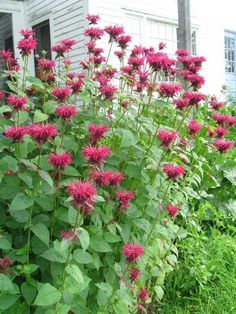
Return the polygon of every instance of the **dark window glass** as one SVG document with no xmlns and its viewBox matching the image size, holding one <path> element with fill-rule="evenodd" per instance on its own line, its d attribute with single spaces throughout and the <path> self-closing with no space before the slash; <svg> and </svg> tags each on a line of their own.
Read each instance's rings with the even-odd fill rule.
<svg viewBox="0 0 236 314">
<path fill-rule="evenodd" d="M 37 41 L 37 47 L 35 51 L 35 54 L 40 55 L 38 56 L 42 57 L 42 51 L 46 51 L 46 56 L 44 56 L 48 59 L 51 59 L 51 46 L 50 27 L 49 20 L 47 20 L 34 26 L 33 27 L 34 32 L 35 30 L 35 34 Z M 37 61 L 35 58 L 35 69 L 37 69 Z"/>
<path fill-rule="evenodd" d="M 9 50 L 13 52 L 14 55 L 14 51 L 13 38 L 12 36 L 8 37 L 7 37 L 4 42 L 4 46 L 5 50 Z"/>
</svg>

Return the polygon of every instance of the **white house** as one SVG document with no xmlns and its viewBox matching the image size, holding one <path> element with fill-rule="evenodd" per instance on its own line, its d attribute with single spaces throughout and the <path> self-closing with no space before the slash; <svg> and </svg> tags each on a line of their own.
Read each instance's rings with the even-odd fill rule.
<svg viewBox="0 0 236 314">
<path fill-rule="evenodd" d="M 178 25 L 177 6 L 177 0 L 24 0 L 0 0 L 0 49 L 14 49 L 16 57 L 18 53 L 16 47 L 20 29 L 31 27 L 35 29 L 40 49 L 47 50 L 61 39 L 68 38 L 74 39 L 78 42 L 71 54 L 72 66 L 75 71 L 79 69 L 79 62 L 84 58 L 86 51 L 85 46 L 86 38 L 82 35 L 87 25 L 85 17 L 88 13 L 101 15 L 101 26 L 112 24 L 119 24 L 124 25 L 126 30 L 133 38 L 134 43 L 149 46 L 157 46 L 160 41 L 166 42 L 168 52 L 173 54 L 177 46 L 177 29 Z M 203 73 L 207 82 L 203 91 L 218 95 L 223 85 L 227 84 L 232 92 L 236 91 L 236 16 L 236 0 L 191 0 L 191 8 L 192 51 L 199 55 L 203 55 L 207 58 L 207 62 L 204 66 Z M 31 62 L 31 70 L 34 71 L 34 58 Z M 105 42 L 101 41 L 100 46 L 107 47 Z"/>
</svg>

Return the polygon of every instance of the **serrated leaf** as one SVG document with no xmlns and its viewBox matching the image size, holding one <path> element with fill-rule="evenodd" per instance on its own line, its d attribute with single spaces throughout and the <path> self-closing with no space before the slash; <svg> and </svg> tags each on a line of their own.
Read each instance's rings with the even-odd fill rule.
<svg viewBox="0 0 236 314">
<path fill-rule="evenodd" d="M 101 237 L 96 235 L 92 235 L 91 237 L 91 241 L 90 246 L 97 252 L 111 252 L 112 250 L 110 246 L 107 241 L 106 241 Z"/>
<path fill-rule="evenodd" d="M 48 119 L 48 115 L 39 110 L 35 110 L 33 122 L 36 123 L 40 122 L 45 121 Z"/>
<path fill-rule="evenodd" d="M 66 271 L 72 278 L 76 280 L 76 281 L 79 285 L 83 285 L 84 283 L 84 279 L 82 273 L 80 269 L 77 265 L 73 264 L 74 265 L 69 265 L 66 267 Z"/>
<path fill-rule="evenodd" d="M 123 147 L 127 147 L 135 145 L 138 141 L 137 139 L 131 131 L 127 130 L 123 130 L 122 135 L 121 142 L 120 146 Z"/>
<path fill-rule="evenodd" d="M 50 237 L 48 228 L 43 224 L 41 223 L 39 223 L 31 227 L 32 232 L 43 242 L 48 246 L 49 246 L 49 239 Z"/>
<path fill-rule="evenodd" d="M 42 179 L 46 181 L 49 185 L 49 186 L 53 187 L 54 183 L 53 185 L 53 180 L 49 174 L 49 173 L 43 170 L 39 170 L 39 174 Z"/>
<path fill-rule="evenodd" d="M 10 211 L 14 212 L 15 211 L 19 211 L 28 208 L 33 205 L 34 201 L 34 199 L 33 198 L 26 195 L 22 193 L 18 193 L 14 198 L 10 206 Z"/>
<path fill-rule="evenodd" d="M 79 240 L 84 251 L 85 250 L 88 248 L 88 247 L 90 243 L 90 236 L 88 232 L 84 229 L 80 227 L 79 229 L 78 227 L 79 236 Z"/>
<path fill-rule="evenodd" d="M 92 263 L 93 261 L 93 257 L 88 253 L 81 249 L 76 249 L 73 254 L 73 258 L 79 263 L 81 264 L 85 264 Z"/>
<path fill-rule="evenodd" d="M 34 302 L 34 305 L 41 306 L 48 306 L 52 305 L 56 303 L 60 300 L 61 296 L 61 292 L 53 286 L 48 283 L 44 284 L 39 285 L 38 294 Z"/>
</svg>

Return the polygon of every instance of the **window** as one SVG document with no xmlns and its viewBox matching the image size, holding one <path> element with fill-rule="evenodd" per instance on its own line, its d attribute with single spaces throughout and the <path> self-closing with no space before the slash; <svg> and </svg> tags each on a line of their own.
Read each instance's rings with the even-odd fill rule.
<svg viewBox="0 0 236 314">
<path fill-rule="evenodd" d="M 157 48 L 160 42 L 165 42 L 167 46 L 165 51 L 173 57 L 177 48 L 177 42 L 178 44 L 177 35 L 177 24 L 166 23 L 147 18 L 144 16 L 137 16 L 129 14 L 126 14 L 125 25 L 125 29 L 128 34 L 132 36 L 132 40 L 134 44 L 141 44 L 147 46 L 147 47 L 152 46 L 155 48 Z M 192 29 L 192 54 L 197 54 L 197 31 Z"/>
<path fill-rule="evenodd" d="M 234 73 L 235 71 L 235 38 L 234 38 L 230 36 L 225 36 L 224 42 L 225 44 L 225 72 L 230 73 Z"/>
<path fill-rule="evenodd" d="M 10 36 L 6 38 L 5 38 L 4 42 L 4 46 L 5 50 L 9 50 L 13 52 L 14 53 L 13 37 L 14 36 Z"/>
<path fill-rule="evenodd" d="M 142 20 L 142 18 L 138 16 L 132 15 L 128 15 L 126 21 L 125 25 L 125 29 L 126 33 L 132 37 L 132 42 L 136 45 L 141 44 L 142 40 L 141 36 L 142 34 L 141 30 L 142 28 L 142 24 L 141 26 Z"/>
<path fill-rule="evenodd" d="M 151 20 L 147 20 L 147 46 L 159 47 L 158 46 L 160 42 L 162 42 L 166 43 L 166 52 L 171 55 L 174 55 L 177 48 L 177 27 L 174 25 L 159 22 Z"/>
</svg>

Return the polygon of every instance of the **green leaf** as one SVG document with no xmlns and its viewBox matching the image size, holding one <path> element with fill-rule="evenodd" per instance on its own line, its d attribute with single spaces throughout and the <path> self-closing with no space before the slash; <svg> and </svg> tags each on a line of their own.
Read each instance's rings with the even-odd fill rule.
<svg viewBox="0 0 236 314">
<path fill-rule="evenodd" d="M 35 110 L 33 122 L 36 123 L 44 121 L 48 119 L 48 115 L 39 110 Z"/>
<path fill-rule="evenodd" d="M 155 286 L 154 288 L 156 295 L 159 300 L 163 300 L 162 299 L 164 295 L 164 292 L 161 286 Z"/>
<path fill-rule="evenodd" d="M 83 250 L 79 249 L 76 249 L 73 254 L 73 258 L 80 264 L 85 264 L 92 263 L 93 261 L 93 257 L 88 253 Z"/>
<path fill-rule="evenodd" d="M 26 79 L 26 80 L 37 87 L 41 89 L 44 89 L 44 86 L 41 80 L 40 79 L 33 76 L 28 76 Z"/>
<path fill-rule="evenodd" d="M 24 124 L 28 119 L 29 117 L 29 113 L 25 111 L 19 111 L 19 122 L 20 124 Z"/>
<path fill-rule="evenodd" d="M 145 231 L 151 230 L 150 229 L 150 224 L 147 220 L 140 218 L 141 219 L 137 219 L 133 220 L 133 223 L 139 228 Z"/>
<path fill-rule="evenodd" d="M 121 241 L 121 237 L 115 234 L 109 232 L 105 232 L 104 234 L 104 238 L 107 242 L 114 243 L 119 242 Z"/>
<path fill-rule="evenodd" d="M 5 310 L 12 306 L 17 300 L 20 296 L 18 295 L 1 295 L 0 298 L 0 310 Z"/>
<path fill-rule="evenodd" d="M 7 291 L 14 290 L 14 288 L 13 284 L 9 278 L 7 278 L 9 277 L 1 273 L 0 274 L 0 291 Z"/>
<path fill-rule="evenodd" d="M 28 283 L 26 282 L 24 282 L 21 286 L 21 290 L 23 297 L 24 297 L 27 304 L 28 305 L 30 305 L 33 301 L 35 298 L 37 293 L 37 289 Z"/>
<path fill-rule="evenodd" d="M 18 193 L 14 198 L 10 206 L 10 211 L 14 212 L 15 211 L 19 211 L 27 208 L 33 205 L 34 201 L 34 199 L 22 193 Z"/>
<path fill-rule="evenodd" d="M 109 244 L 101 237 L 96 235 L 92 235 L 91 240 L 90 246 L 97 252 L 111 252 L 112 250 Z"/>
<path fill-rule="evenodd" d="M 43 104 L 43 111 L 47 114 L 51 114 L 55 112 L 55 109 L 57 105 L 57 102 L 52 100 L 50 100 Z"/>
<path fill-rule="evenodd" d="M 77 176 L 75 177 L 80 176 L 79 172 L 73 167 L 72 166 L 68 166 L 65 171 L 64 174 L 68 175 L 69 176 Z"/>
<path fill-rule="evenodd" d="M 7 250 L 11 249 L 11 242 L 8 238 L 4 236 L 0 236 L 0 249 Z"/>
<path fill-rule="evenodd" d="M 49 239 L 50 237 L 48 228 L 43 224 L 41 223 L 39 223 L 31 227 L 32 232 L 43 242 L 48 246 L 49 246 Z"/>
<path fill-rule="evenodd" d="M 84 229 L 80 227 L 79 229 L 78 227 L 79 236 L 79 240 L 84 251 L 85 250 L 88 248 L 88 247 L 90 243 L 90 236 L 88 232 Z"/>
<path fill-rule="evenodd" d="M 21 180 L 25 182 L 29 187 L 32 187 L 33 181 L 31 174 L 26 172 L 22 172 L 24 173 L 19 173 L 18 176 Z"/>
<path fill-rule="evenodd" d="M 129 164 L 129 166 L 128 164 L 125 170 L 125 174 L 131 177 L 136 178 L 140 178 L 141 176 L 141 170 L 138 166 L 133 164 Z"/>
<path fill-rule="evenodd" d="M 225 177 L 235 186 L 236 186 L 236 166 L 234 167 L 232 167 L 224 170 L 223 172 Z"/>
<path fill-rule="evenodd" d="M 123 130 L 122 135 L 121 142 L 120 146 L 123 147 L 127 147 L 135 145 L 138 141 L 138 140 L 131 131 L 127 130 Z"/>
<path fill-rule="evenodd" d="M 95 285 L 99 288 L 99 290 L 97 296 L 97 302 L 100 307 L 106 304 L 109 298 L 112 294 L 113 289 L 112 288 L 108 283 L 99 283 Z"/>
<path fill-rule="evenodd" d="M 84 279 L 82 273 L 80 269 L 77 265 L 73 264 L 74 265 L 69 265 L 66 267 L 66 271 L 72 278 L 76 280 L 76 281 L 79 285 L 83 285 L 84 283 Z"/>
<path fill-rule="evenodd" d="M 13 110 L 9 107 L 11 106 L 4 105 L 0 107 L 0 114 L 7 112 L 11 112 Z"/>
<path fill-rule="evenodd" d="M 41 306 L 48 306 L 52 305 L 56 303 L 60 300 L 61 296 L 61 292 L 53 286 L 48 283 L 44 284 L 40 284 L 39 288 L 38 289 L 38 294 L 34 302 L 34 305 Z"/>
<path fill-rule="evenodd" d="M 48 183 L 50 187 L 53 187 L 53 180 L 49 174 L 49 173 L 43 170 L 39 170 L 39 176 Z"/>
<path fill-rule="evenodd" d="M 16 172 L 18 169 L 18 165 L 17 167 L 18 162 L 17 159 L 16 159 L 11 156 L 6 156 L 0 160 L 0 168 L 2 171 L 6 171 L 10 170 Z"/>
</svg>

